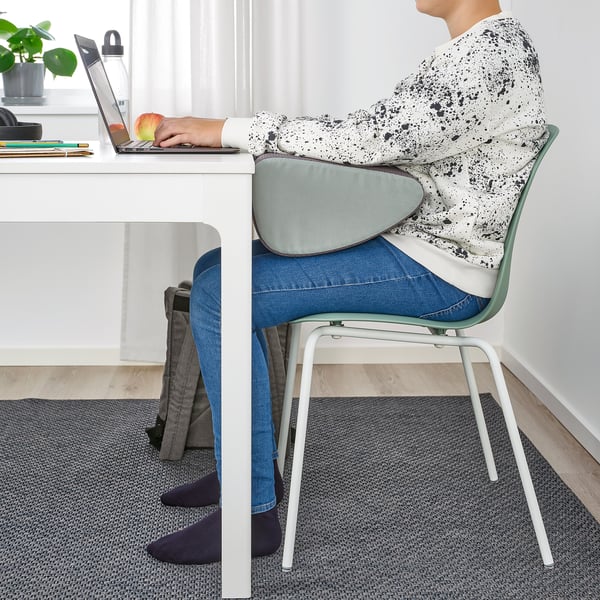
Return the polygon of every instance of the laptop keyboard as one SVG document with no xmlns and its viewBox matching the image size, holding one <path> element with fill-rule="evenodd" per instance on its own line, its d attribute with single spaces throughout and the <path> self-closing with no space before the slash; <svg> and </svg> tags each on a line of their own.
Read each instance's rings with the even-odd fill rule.
<svg viewBox="0 0 600 600">
<path fill-rule="evenodd" d="M 131 148 L 137 150 L 147 148 L 160 148 L 159 146 L 155 146 L 152 141 L 146 141 L 130 140 L 130 141 L 120 144 L 120 147 Z M 191 144 L 178 144 L 170 148 L 188 148 L 193 147 Z"/>
<path fill-rule="evenodd" d="M 150 147 L 154 146 L 152 141 L 142 141 L 132 140 L 121 145 L 124 147 L 133 148 L 141 148 Z"/>
</svg>

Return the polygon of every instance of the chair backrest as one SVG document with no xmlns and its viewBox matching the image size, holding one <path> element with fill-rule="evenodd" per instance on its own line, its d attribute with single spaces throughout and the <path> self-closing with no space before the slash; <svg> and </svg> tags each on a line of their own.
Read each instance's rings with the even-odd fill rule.
<svg viewBox="0 0 600 600">
<path fill-rule="evenodd" d="M 503 258 L 500 265 L 496 283 L 492 297 L 490 301 L 483 311 L 476 316 L 477 322 L 484 322 L 494 316 L 502 307 L 506 298 L 508 290 L 513 250 L 517 229 L 523 208 L 534 178 L 539 167 L 546 153 L 558 135 L 559 129 L 557 126 L 549 124 L 547 128 L 549 135 L 543 147 L 537 156 L 525 186 L 522 191 L 508 228 L 504 243 L 504 251 Z"/>
<path fill-rule="evenodd" d="M 504 254 L 500 265 L 496 283 L 492 297 L 484 310 L 467 319 L 459 321 L 434 321 L 416 317 L 363 313 L 324 313 L 317 315 L 311 315 L 294 320 L 295 323 L 321 321 L 330 321 L 334 322 L 351 321 L 380 322 L 427 327 L 433 332 L 443 334 L 448 330 L 465 329 L 491 319 L 502 307 L 506 298 L 508 290 L 513 249 L 517 228 L 526 199 L 537 171 L 545 155 L 559 133 L 559 129 L 554 125 L 547 125 L 548 138 L 536 158 L 526 184 L 522 191 L 508 228 L 504 243 Z"/>
</svg>

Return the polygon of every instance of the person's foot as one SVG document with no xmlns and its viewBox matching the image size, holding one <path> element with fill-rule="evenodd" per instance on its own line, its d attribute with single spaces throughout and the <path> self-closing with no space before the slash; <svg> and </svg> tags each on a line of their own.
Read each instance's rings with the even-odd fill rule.
<svg viewBox="0 0 600 600">
<path fill-rule="evenodd" d="M 221 561 L 222 548 L 221 541 L 221 510 L 220 508 L 199 522 L 184 529 L 161 538 L 148 545 L 147 550 L 150 555 L 163 562 L 178 564 L 207 564 Z M 276 507 L 268 511 L 251 515 L 251 557 L 265 556 L 276 552 L 280 545 L 282 535 Z"/>
<path fill-rule="evenodd" d="M 219 503 L 220 493 L 220 487 L 217 472 L 215 471 L 196 481 L 179 486 L 162 494 L 160 498 L 162 503 L 168 506 L 187 507 L 199 507 L 208 506 Z M 284 485 L 277 465 L 277 461 L 274 461 L 274 472 L 276 501 L 278 505 L 283 498 L 284 492 Z"/>
<path fill-rule="evenodd" d="M 189 507 L 200 507 L 218 504 L 220 496 L 220 486 L 216 470 L 202 478 L 193 482 L 179 486 L 162 494 L 159 498 L 163 504 L 168 506 Z"/>
</svg>

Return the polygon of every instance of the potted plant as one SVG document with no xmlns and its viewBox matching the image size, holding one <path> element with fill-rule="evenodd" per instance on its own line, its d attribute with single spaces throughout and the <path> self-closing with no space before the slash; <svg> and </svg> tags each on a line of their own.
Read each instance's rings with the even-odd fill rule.
<svg viewBox="0 0 600 600">
<path fill-rule="evenodd" d="M 71 76 L 77 67 L 77 58 L 73 52 L 64 48 L 55 48 L 43 52 L 43 46 L 44 40 L 55 40 L 49 32 L 51 25 L 50 21 L 44 21 L 34 26 L 19 28 L 9 21 L 0 18 L 0 39 L 6 40 L 8 47 L 0 44 L 0 71 L 3 75 L 4 85 L 4 96 L 9 97 L 43 97 L 45 68 L 49 70 L 55 76 Z"/>
</svg>

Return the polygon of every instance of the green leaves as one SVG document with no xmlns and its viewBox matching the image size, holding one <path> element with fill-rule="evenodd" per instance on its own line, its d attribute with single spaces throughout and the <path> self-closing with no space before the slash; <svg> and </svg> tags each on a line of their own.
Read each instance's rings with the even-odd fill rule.
<svg viewBox="0 0 600 600">
<path fill-rule="evenodd" d="M 45 21 L 35 26 L 31 26 L 31 28 L 40 38 L 48 40 L 54 40 L 55 38 L 51 35 L 47 29 L 51 26 L 49 21 Z"/>
<path fill-rule="evenodd" d="M 10 22 L 4 19 L 0 19 L 0 39 L 7 39 L 17 31 L 17 27 Z"/>
<path fill-rule="evenodd" d="M 63 48 L 57 48 L 43 52 L 43 40 L 51 41 L 55 39 L 49 31 L 52 22 L 46 20 L 30 27 L 18 28 L 12 23 L 4 19 L 0 19 L 0 39 L 6 39 L 9 48 L 0 45 L 0 72 L 6 71 L 12 67 L 18 55 L 20 62 L 35 62 L 42 60 L 48 70 L 56 76 L 71 76 L 76 69 L 77 61 L 75 54 L 71 51 Z"/>
<path fill-rule="evenodd" d="M 22 61 L 30 62 L 34 62 L 36 56 L 42 52 L 43 43 L 42 40 L 32 28 L 20 28 L 12 36 L 8 38 L 9 47 L 15 54 L 19 54 Z"/>
<path fill-rule="evenodd" d="M 71 76 L 75 71 L 77 64 L 77 60 L 75 55 L 72 51 L 62 48 L 57 48 L 45 52 L 43 56 L 43 61 L 47 69 L 56 76 Z"/>
<path fill-rule="evenodd" d="M 12 67 L 15 62 L 15 58 L 14 54 L 3 46 L 0 46 L 0 72 L 6 71 Z"/>
</svg>

